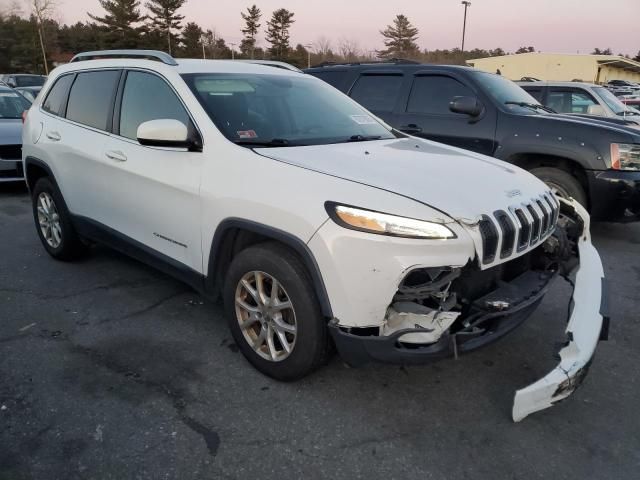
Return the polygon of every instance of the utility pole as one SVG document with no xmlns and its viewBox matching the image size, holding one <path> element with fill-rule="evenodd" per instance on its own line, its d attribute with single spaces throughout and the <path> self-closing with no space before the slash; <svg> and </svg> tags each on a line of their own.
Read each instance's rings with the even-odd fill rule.
<svg viewBox="0 0 640 480">
<path fill-rule="evenodd" d="M 464 52 L 465 41 L 466 27 L 467 13 L 467 9 L 471 6 L 471 2 L 467 0 L 465 0 L 460 3 L 465 6 L 464 7 L 464 18 L 463 25 L 462 40 L 462 44 L 461 51 Z"/>
<path fill-rule="evenodd" d="M 307 68 L 311 68 L 311 48 L 313 48 L 313 46 L 312 44 L 308 44 L 303 46 L 307 49 L 308 57 L 308 64 Z"/>
</svg>

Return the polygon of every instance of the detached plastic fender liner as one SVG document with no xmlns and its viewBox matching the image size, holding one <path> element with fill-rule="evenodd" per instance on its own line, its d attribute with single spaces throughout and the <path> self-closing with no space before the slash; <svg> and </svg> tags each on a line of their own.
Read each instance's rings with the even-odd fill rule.
<svg viewBox="0 0 640 480">
<path fill-rule="evenodd" d="M 575 200 L 560 200 L 569 205 L 584 222 L 584 229 L 578 243 L 580 266 L 576 276 L 575 286 L 572 299 L 574 307 L 566 329 L 567 344 L 560 352 L 561 361 L 558 366 L 547 375 L 533 384 L 516 392 L 513 406 L 512 417 L 515 422 L 521 421 L 530 414 L 550 407 L 572 394 L 585 378 L 597 345 L 600 339 L 606 337 L 604 329 L 608 328 L 608 318 L 603 310 L 603 294 L 604 274 L 601 260 L 597 251 L 591 243 L 589 229 L 589 214 Z"/>
</svg>

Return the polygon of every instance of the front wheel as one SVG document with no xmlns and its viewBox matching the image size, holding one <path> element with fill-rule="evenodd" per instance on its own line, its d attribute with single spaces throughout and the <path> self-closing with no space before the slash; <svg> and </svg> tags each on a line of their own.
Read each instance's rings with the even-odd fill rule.
<svg viewBox="0 0 640 480">
<path fill-rule="evenodd" d="M 226 275 L 224 299 L 227 318 L 234 340 L 248 361 L 261 372 L 278 380 L 289 381 L 298 379 L 310 373 L 326 360 L 328 352 L 328 331 L 307 270 L 295 253 L 278 243 L 264 243 L 242 250 L 233 260 Z"/>
<path fill-rule="evenodd" d="M 578 180 L 567 171 L 551 167 L 538 167 L 530 170 L 531 173 L 547 184 L 552 191 L 558 196 L 566 199 L 570 198 L 574 199 L 587 209 L 588 205 L 587 197 L 584 189 Z"/>
</svg>

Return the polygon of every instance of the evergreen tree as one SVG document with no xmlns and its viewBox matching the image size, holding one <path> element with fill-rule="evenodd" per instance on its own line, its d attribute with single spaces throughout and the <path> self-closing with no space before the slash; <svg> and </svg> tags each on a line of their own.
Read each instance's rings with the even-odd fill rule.
<svg viewBox="0 0 640 480">
<path fill-rule="evenodd" d="M 408 56 L 414 56 L 419 52 L 419 48 L 416 42 L 419 30 L 413 26 L 405 15 L 399 14 L 393 21 L 393 25 L 389 25 L 386 29 L 380 32 L 384 38 L 385 50 L 378 52 L 378 56 L 382 58 L 388 58 Z"/>
<path fill-rule="evenodd" d="M 204 33 L 200 26 L 193 22 L 185 24 L 182 34 L 182 53 L 184 57 L 191 58 L 198 58 L 202 57 L 202 49 L 203 43 L 202 38 Z"/>
<path fill-rule="evenodd" d="M 527 47 L 521 47 L 515 52 L 516 54 L 529 53 L 535 52 L 535 48 L 531 46 Z"/>
<path fill-rule="evenodd" d="M 88 13 L 89 17 L 100 24 L 108 28 L 107 40 L 110 48 L 135 48 L 141 45 L 143 39 L 139 38 L 146 32 L 146 28 L 142 24 L 145 18 L 140 11 L 140 0 L 98 0 L 106 14 L 102 17 Z"/>
<path fill-rule="evenodd" d="M 254 58 L 256 43 L 256 36 L 261 25 L 259 22 L 262 15 L 261 11 L 255 4 L 251 7 L 247 8 L 247 13 L 242 12 L 241 15 L 245 22 L 245 26 L 242 30 L 244 37 L 240 45 L 240 49 L 243 55 L 252 58 Z"/>
<path fill-rule="evenodd" d="M 286 59 L 290 49 L 290 43 L 289 45 L 290 35 L 289 30 L 294 21 L 293 19 L 294 13 L 282 8 L 273 12 L 272 17 L 267 23 L 267 34 L 266 39 L 271 44 L 270 51 L 271 56 L 277 59 Z"/>
<path fill-rule="evenodd" d="M 165 38 L 166 44 L 168 48 L 168 53 L 171 54 L 173 46 L 178 42 L 178 34 L 173 34 L 174 30 L 179 32 L 182 28 L 182 20 L 184 20 L 184 16 L 176 13 L 184 4 L 186 0 L 150 0 L 145 4 L 151 14 L 151 30 L 162 34 Z"/>
<path fill-rule="evenodd" d="M 632 59 L 639 62 L 640 62 L 640 51 L 638 51 L 638 54 Z"/>
</svg>

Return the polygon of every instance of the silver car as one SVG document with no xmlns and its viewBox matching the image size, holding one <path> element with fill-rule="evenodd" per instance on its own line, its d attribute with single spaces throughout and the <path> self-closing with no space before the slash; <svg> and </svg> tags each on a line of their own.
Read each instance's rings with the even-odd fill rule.
<svg viewBox="0 0 640 480">
<path fill-rule="evenodd" d="M 540 81 L 536 82 L 516 82 L 526 91 L 544 105 L 551 108 L 558 113 L 584 115 L 592 115 L 620 119 L 640 125 L 640 111 L 630 107 L 621 102 L 613 93 L 603 86 L 588 83 L 576 82 L 549 82 Z"/>
<path fill-rule="evenodd" d="M 24 180 L 21 149 L 22 145 L 22 114 L 30 108 L 31 103 L 24 97 L 8 87 L 0 86 L 0 182 L 5 182 L 20 181 Z"/>
</svg>

